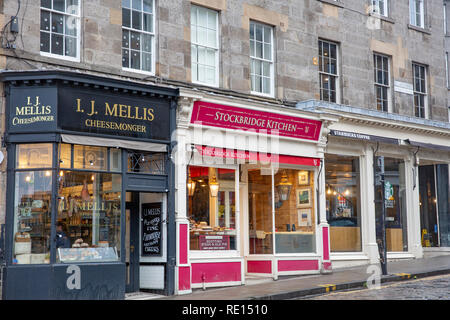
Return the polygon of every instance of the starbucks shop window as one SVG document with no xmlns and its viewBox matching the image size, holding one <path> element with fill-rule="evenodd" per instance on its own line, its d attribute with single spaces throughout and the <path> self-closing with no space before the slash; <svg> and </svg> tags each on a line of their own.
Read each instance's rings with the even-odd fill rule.
<svg viewBox="0 0 450 320">
<path fill-rule="evenodd" d="M 188 214 L 190 222 L 190 250 L 213 251 L 236 250 L 236 195 L 235 170 L 195 166 L 189 166 L 189 176 L 187 184 L 187 189 L 189 198 L 188 203 Z"/>
</svg>

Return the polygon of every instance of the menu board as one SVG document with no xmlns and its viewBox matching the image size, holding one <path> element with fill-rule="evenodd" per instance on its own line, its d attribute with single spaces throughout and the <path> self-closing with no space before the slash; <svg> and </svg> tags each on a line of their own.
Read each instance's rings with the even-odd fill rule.
<svg viewBox="0 0 450 320">
<path fill-rule="evenodd" d="M 161 237 L 162 233 L 162 203 L 146 203 L 142 205 L 142 256 L 162 256 L 162 241 Z"/>
</svg>

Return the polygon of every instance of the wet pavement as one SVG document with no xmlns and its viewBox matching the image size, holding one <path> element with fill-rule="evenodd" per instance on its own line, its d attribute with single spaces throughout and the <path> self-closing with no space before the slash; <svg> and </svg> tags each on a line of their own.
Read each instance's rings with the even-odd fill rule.
<svg viewBox="0 0 450 320">
<path fill-rule="evenodd" d="M 382 285 L 377 289 L 364 289 L 348 291 L 335 292 L 313 297 L 304 297 L 293 299 L 294 300 L 450 300 L 450 275 L 446 275 L 442 276 L 438 276 L 416 280 L 409 280 L 405 282 L 393 283 L 386 285 Z"/>
</svg>

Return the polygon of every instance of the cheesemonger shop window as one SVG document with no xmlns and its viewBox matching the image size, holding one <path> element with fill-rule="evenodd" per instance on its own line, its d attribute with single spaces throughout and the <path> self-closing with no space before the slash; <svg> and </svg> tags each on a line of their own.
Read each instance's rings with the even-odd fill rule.
<svg viewBox="0 0 450 320">
<path fill-rule="evenodd" d="M 346 252 L 361 251 L 361 241 L 360 190 L 360 181 L 359 158 L 357 157 L 326 154 L 325 159 L 326 200 L 326 208 L 327 220 L 330 226 L 330 244 L 332 252 Z"/>
<path fill-rule="evenodd" d="M 58 208 L 56 232 L 57 261 L 63 263 L 78 262 L 117 261 L 119 257 L 120 243 L 121 193 L 122 183 L 122 177 L 120 173 L 116 173 L 120 167 L 120 150 L 115 148 L 68 145 L 63 144 L 60 148 L 60 163 L 72 165 L 62 166 L 58 174 Z"/>
<path fill-rule="evenodd" d="M 190 166 L 187 187 L 189 199 L 188 202 L 188 214 L 190 222 L 190 250 L 210 250 L 236 250 L 236 195 L 235 170 L 231 169 L 226 169 L 194 166 Z"/>
<path fill-rule="evenodd" d="M 25 144 L 16 146 L 15 200 L 14 207 L 14 251 L 13 264 L 41 264 L 50 262 L 49 244 L 51 225 L 52 163 L 52 144 Z"/>
</svg>

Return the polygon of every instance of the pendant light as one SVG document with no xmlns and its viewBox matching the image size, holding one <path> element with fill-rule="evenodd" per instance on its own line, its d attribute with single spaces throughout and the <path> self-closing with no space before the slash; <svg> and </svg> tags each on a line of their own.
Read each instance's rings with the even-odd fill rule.
<svg viewBox="0 0 450 320">
<path fill-rule="evenodd" d="M 293 184 L 289 182 L 286 172 L 284 171 L 282 176 L 281 179 L 280 183 L 276 186 L 278 194 L 279 194 L 281 201 L 286 201 L 289 197 L 290 192 L 292 185 Z"/>
<path fill-rule="evenodd" d="M 219 183 L 218 183 L 216 178 L 215 175 L 210 179 L 209 183 L 211 195 L 213 197 L 217 197 L 219 189 Z"/>
</svg>

